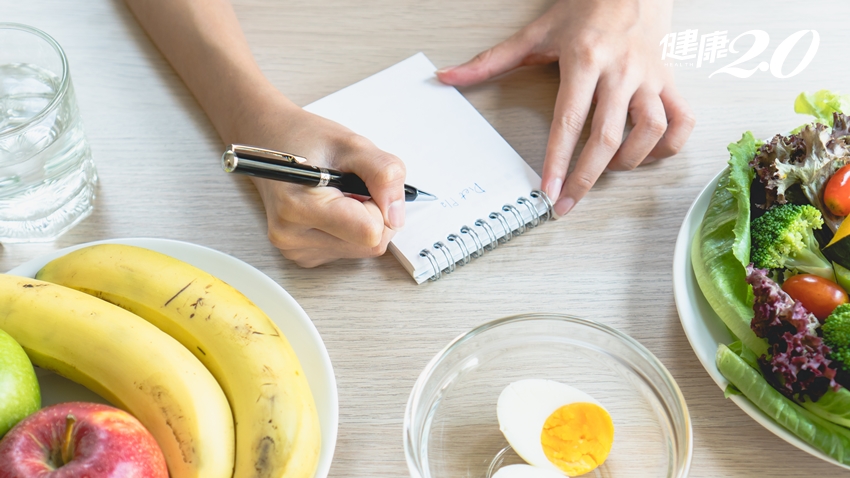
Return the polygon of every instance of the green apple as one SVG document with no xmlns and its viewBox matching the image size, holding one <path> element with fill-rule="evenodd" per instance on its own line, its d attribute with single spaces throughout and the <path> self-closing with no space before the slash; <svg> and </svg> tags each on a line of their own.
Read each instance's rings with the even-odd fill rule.
<svg viewBox="0 0 850 478">
<path fill-rule="evenodd" d="M 0 329 L 0 437 L 4 436 L 17 423 L 31 414 L 39 410 L 41 403 L 41 398 L 39 386 L 32 363 L 20 345 L 8 334 Z"/>
</svg>

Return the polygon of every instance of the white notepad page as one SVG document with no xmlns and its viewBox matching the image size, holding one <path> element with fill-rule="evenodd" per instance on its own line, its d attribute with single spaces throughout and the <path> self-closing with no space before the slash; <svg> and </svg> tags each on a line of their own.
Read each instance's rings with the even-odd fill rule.
<svg viewBox="0 0 850 478">
<path fill-rule="evenodd" d="M 406 183 L 437 196 L 437 201 L 406 203 L 405 227 L 392 239 L 389 249 L 419 284 L 434 275 L 432 263 L 419 252 L 428 247 L 442 269 L 450 266 L 449 256 L 456 262 L 478 248 L 470 234 L 461 234 L 460 229 L 465 225 L 476 231 L 483 245 L 491 242 L 483 226 L 474 226 L 476 219 L 484 219 L 490 224 L 493 234 L 501 236 L 508 232 L 499 218 L 489 219 L 490 212 L 500 212 L 511 229 L 518 229 L 517 210 L 527 223 L 533 219 L 532 206 L 542 215 L 548 210 L 541 200 L 533 201 L 534 206 L 517 204 L 517 199 L 540 187 L 541 179 L 513 149 L 454 87 L 441 84 L 435 77 L 435 67 L 424 54 L 419 53 L 387 69 L 306 106 L 306 110 L 338 122 L 375 143 L 377 147 L 398 157 L 406 164 L 407 174 Z M 466 249 L 446 238 L 452 233 L 465 242 Z M 447 246 L 446 252 L 432 248 L 439 240 Z M 515 205 L 517 211 L 501 211 L 504 204 Z"/>
</svg>

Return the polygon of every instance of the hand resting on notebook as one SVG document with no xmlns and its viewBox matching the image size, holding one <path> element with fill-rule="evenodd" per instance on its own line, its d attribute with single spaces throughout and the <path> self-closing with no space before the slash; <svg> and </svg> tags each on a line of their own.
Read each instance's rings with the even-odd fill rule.
<svg viewBox="0 0 850 478">
<path fill-rule="evenodd" d="M 542 178 L 544 190 L 555 202 L 556 215 L 565 215 L 590 190 L 604 170 L 626 170 L 678 153 L 696 124 L 691 110 L 675 88 L 671 71 L 661 61 L 659 42 L 669 30 L 672 0 L 560 0 L 538 19 L 505 41 L 482 53 L 463 65 L 438 71 L 438 77 L 445 83 L 461 87 L 478 83 L 521 66 L 558 62 L 561 77 L 547 149 Z M 567 171 L 586 121 L 591 121 L 590 136 L 568 175 Z M 634 127 L 623 141 L 623 132 L 628 117 Z M 588 118 L 592 103 L 596 105 L 592 120 Z"/>
</svg>

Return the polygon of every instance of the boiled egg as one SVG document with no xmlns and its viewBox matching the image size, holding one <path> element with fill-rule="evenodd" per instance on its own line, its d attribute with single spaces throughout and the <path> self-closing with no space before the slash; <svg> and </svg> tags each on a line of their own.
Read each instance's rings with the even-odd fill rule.
<svg viewBox="0 0 850 478">
<path fill-rule="evenodd" d="M 497 413 L 500 429 L 508 442 L 517 454 L 530 465 L 569 476 L 577 476 L 593 470 L 605 461 L 613 445 L 614 427 L 610 414 L 601 404 L 589 395 L 568 385 L 556 381 L 540 379 L 527 379 L 512 383 L 503 390 L 497 402 Z"/>
</svg>

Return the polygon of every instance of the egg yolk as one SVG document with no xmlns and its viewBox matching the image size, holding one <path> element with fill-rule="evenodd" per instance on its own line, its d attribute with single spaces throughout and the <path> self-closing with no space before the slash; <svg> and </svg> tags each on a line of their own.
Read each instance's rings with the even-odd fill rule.
<svg viewBox="0 0 850 478">
<path fill-rule="evenodd" d="M 612 419 L 605 409 L 593 403 L 577 402 L 560 407 L 548 417 L 544 424 L 541 436 L 541 442 L 546 457 L 554 464 L 569 476 L 581 475 L 594 469 L 603 463 L 610 452 L 613 442 L 614 429 Z"/>
</svg>

